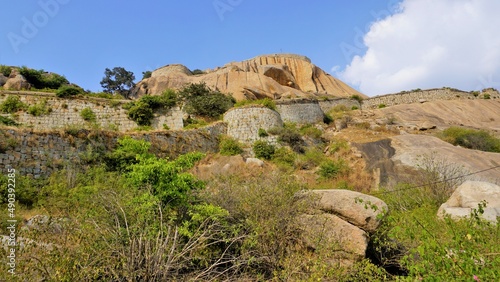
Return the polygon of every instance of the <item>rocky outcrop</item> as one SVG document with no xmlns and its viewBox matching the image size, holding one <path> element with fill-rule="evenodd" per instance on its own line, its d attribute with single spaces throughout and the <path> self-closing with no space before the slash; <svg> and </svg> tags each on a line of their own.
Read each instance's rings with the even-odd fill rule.
<svg viewBox="0 0 500 282">
<path fill-rule="evenodd" d="M 471 213 L 472 209 L 478 209 L 479 204 L 484 201 L 487 204 L 481 217 L 496 224 L 497 220 L 497 217 L 500 217 L 500 186 L 491 183 L 479 181 L 466 181 L 458 187 L 456 189 L 451 196 L 448 201 L 441 205 L 437 214 L 440 219 L 448 215 L 453 219 L 459 219 L 469 217 Z"/>
<path fill-rule="evenodd" d="M 7 81 L 9 79 L 2 74 L 0 74 L 0 87 L 2 87 Z"/>
<path fill-rule="evenodd" d="M 328 74 L 315 65 L 306 57 L 296 55 L 276 54 L 261 56 L 241 62 L 234 62 L 213 70 L 207 70 L 205 74 L 194 75 L 185 67 L 181 65 L 169 65 L 154 71 L 151 77 L 140 81 L 132 91 L 131 96 L 136 98 L 146 94 L 158 94 L 169 88 L 179 89 L 188 83 L 205 82 L 208 86 L 224 93 L 230 93 L 238 100 L 269 98 L 275 99 L 286 98 L 329 96 L 334 97 L 349 97 L 353 95 L 365 96 L 344 83 Z"/>
<path fill-rule="evenodd" d="M 17 70 L 12 70 L 12 71 L 9 77 L 5 82 L 3 86 L 4 89 L 11 90 L 15 90 L 17 91 L 22 90 L 26 90 L 31 88 L 30 84 L 27 81 Z"/>
<path fill-rule="evenodd" d="M 302 231 L 303 240 L 306 245 L 314 250 L 325 248 L 339 253 L 339 255 L 347 259 L 354 260 L 364 259 L 369 241 L 368 234 L 375 231 L 379 226 L 383 213 L 387 211 L 387 205 L 381 200 L 375 197 L 352 191 L 346 190 L 334 189 L 332 190 L 314 190 L 306 192 L 301 195 L 307 205 L 310 206 L 307 213 L 300 216 L 298 220 L 299 227 Z"/>
</svg>

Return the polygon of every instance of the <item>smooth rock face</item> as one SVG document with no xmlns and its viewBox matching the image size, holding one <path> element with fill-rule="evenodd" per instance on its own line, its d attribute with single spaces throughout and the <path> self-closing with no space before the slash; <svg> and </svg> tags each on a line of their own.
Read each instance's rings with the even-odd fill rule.
<svg viewBox="0 0 500 282">
<path fill-rule="evenodd" d="M 485 201 L 487 202 L 484 211 L 483 218 L 492 222 L 497 222 L 497 217 L 500 217 L 500 186 L 491 183 L 479 181 L 466 181 L 458 187 L 451 196 L 448 201 L 441 205 L 438 211 L 438 217 L 441 218 L 449 214 L 453 219 L 458 219 L 468 217 L 473 209 L 477 209 L 480 202 Z"/>
<path fill-rule="evenodd" d="M 315 190 L 311 191 L 311 194 L 318 195 L 317 208 L 325 212 L 337 215 L 352 224 L 368 232 L 372 232 L 376 230 L 380 224 L 380 218 L 384 212 L 388 209 L 387 204 L 381 200 L 375 197 L 357 192 L 348 190 L 333 189 L 331 190 Z"/>
<path fill-rule="evenodd" d="M 7 81 L 9 79 L 2 74 L 0 74 L 0 87 L 2 87 Z"/>
<path fill-rule="evenodd" d="M 271 98 L 273 99 L 286 98 L 313 97 L 317 94 L 329 95 L 337 97 L 349 97 L 353 95 L 365 96 L 341 81 L 331 76 L 316 66 L 306 57 L 296 55 L 277 54 L 261 56 L 241 62 L 235 62 L 227 64 L 223 67 L 208 71 L 204 74 L 194 75 L 185 67 L 181 65 L 170 65 L 154 71 L 151 78 L 145 79 L 138 83 L 132 91 L 131 96 L 137 98 L 147 94 L 157 95 L 169 88 L 179 89 L 189 83 L 205 82 L 210 88 L 218 90 L 223 93 L 231 93 L 236 100 Z"/>
</svg>

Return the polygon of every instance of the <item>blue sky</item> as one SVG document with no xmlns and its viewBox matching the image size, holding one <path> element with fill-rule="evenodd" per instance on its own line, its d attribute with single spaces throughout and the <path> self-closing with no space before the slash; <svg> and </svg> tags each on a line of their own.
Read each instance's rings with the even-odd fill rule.
<svg viewBox="0 0 500 282">
<path fill-rule="evenodd" d="M 313 63 L 371 96 L 415 88 L 442 87 L 472 88 L 482 86 L 495 86 L 500 69 L 496 63 L 490 66 L 488 61 L 497 59 L 495 51 L 479 62 L 489 66 L 486 70 L 474 69 L 471 75 L 475 81 L 463 85 L 463 76 L 455 81 L 446 77 L 441 80 L 429 70 L 438 67 L 431 65 L 418 65 L 428 56 L 440 64 L 447 64 L 443 58 L 450 54 L 448 60 L 460 60 L 460 52 L 454 55 L 433 31 L 421 49 L 404 47 L 421 43 L 421 33 L 440 28 L 428 21 L 416 20 L 430 13 L 419 2 L 443 2 L 440 9 L 446 10 L 458 2 L 464 4 L 449 12 L 452 24 L 454 17 L 470 17 L 460 12 L 473 2 L 487 2 L 481 11 L 495 0 L 416 0 L 358 1 L 339 0 L 335 1 L 262 0 L 122 1 L 39 0 L 35 1 L 11 1 L 3 5 L 0 29 L 0 64 L 22 65 L 63 74 L 71 81 L 87 89 L 99 91 L 104 69 L 121 66 L 135 73 L 137 80 L 141 79 L 143 71 L 152 70 L 167 64 L 180 63 L 191 69 L 203 69 L 221 66 L 229 62 L 245 60 L 262 54 L 281 53 L 295 53 L 308 56 Z M 459 29 L 453 40 L 462 40 Z M 470 68 L 471 62 L 464 60 L 463 66 Z M 409 60 L 415 53 L 420 60 Z M 433 40 L 440 42 L 438 47 L 432 44 Z M 491 50 L 500 41 L 493 41 Z M 466 54 L 474 52 L 464 47 Z M 498 30 L 499 26 L 493 26 L 491 30 Z M 451 27 L 443 33 L 449 34 Z M 457 45 L 452 41 L 449 46 Z"/>
</svg>

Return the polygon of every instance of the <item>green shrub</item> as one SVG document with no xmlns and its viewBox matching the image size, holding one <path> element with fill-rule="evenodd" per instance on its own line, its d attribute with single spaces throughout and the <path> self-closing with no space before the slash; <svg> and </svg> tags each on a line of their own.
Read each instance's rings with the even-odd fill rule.
<svg viewBox="0 0 500 282">
<path fill-rule="evenodd" d="M 146 126 L 150 125 L 154 115 L 153 111 L 149 104 L 139 100 L 140 101 L 134 102 L 132 107 L 128 109 L 127 114 L 130 119 L 135 121 L 138 125 L 142 126 Z"/>
<path fill-rule="evenodd" d="M 92 109 L 88 107 L 86 107 L 80 112 L 80 116 L 86 121 L 91 122 L 95 122 L 96 120 L 96 116 Z"/>
<path fill-rule="evenodd" d="M 15 96 L 9 95 L 0 105 L 0 112 L 5 113 L 14 113 L 20 110 L 22 110 L 26 108 L 26 104 L 21 101 L 19 97 L 20 96 Z"/>
<path fill-rule="evenodd" d="M 18 126 L 19 124 L 14 120 L 10 118 L 6 117 L 0 115 L 0 124 L 2 124 L 8 126 Z"/>
<path fill-rule="evenodd" d="M 191 83 L 179 91 L 179 96 L 184 100 L 185 104 L 184 109 L 190 114 L 208 117 L 217 117 L 221 115 L 233 106 L 235 102 L 234 98 L 212 90 L 203 82 L 196 84 Z"/>
<path fill-rule="evenodd" d="M 379 104 L 378 106 L 379 110 L 380 108 L 384 108 L 387 106 L 384 104 Z"/>
<path fill-rule="evenodd" d="M 258 131 L 258 136 L 262 138 L 264 137 L 268 137 L 269 135 L 265 129 L 261 128 L 259 128 Z"/>
<path fill-rule="evenodd" d="M 83 93 L 83 90 L 80 88 L 75 86 L 69 85 L 63 85 L 65 86 L 61 86 L 56 92 L 56 96 L 60 98 L 65 98 L 78 95 Z"/>
<path fill-rule="evenodd" d="M 175 91 L 169 89 L 165 91 L 160 95 L 146 95 L 142 97 L 137 101 L 133 102 L 123 105 L 123 108 L 127 110 L 128 117 L 136 122 L 139 126 L 147 126 L 151 125 L 152 120 L 154 117 L 154 111 L 158 109 L 169 109 L 177 104 L 177 95 Z"/>
<path fill-rule="evenodd" d="M 11 73 L 12 69 L 12 67 L 4 65 L 0 65 L 0 74 L 2 74 L 6 77 L 9 77 Z"/>
<path fill-rule="evenodd" d="M 500 139 L 492 135 L 488 132 L 483 130 L 479 130 L 469 129 L 458 127 L 451 127 L 444 130 L 440 135 L 441 139 L 450 143 L 454 145 L 458 145 L 466 148 L 490 152 L 500 152 Z"/>
<path fill-rule="evenodd" d="M 188 119 L 183 120 L 184 124 L 184 129 L 196 129 L 207 125 L 209 124 L 205 121 L 201 119 L 194 119 L 190 117 L 186 118 Z"/>
<path fill-rule="evenodd" d="M 196 75 L 205 74 L 205 72 L 199 69 L 194 69 L 192 72 L 193 75 Z"/>
<path fill-rule="evenodd" d="M 269 98 L 264 98 L 266 99 L 252 100 L 243 100 L 238 102 L 233 106 L 238 107 L 240 107 L 248 105 L 261 105 L 268 108 L 272 110 L 276 110 L 276 105 L 275 101 Z"/>
<path fill-rule="evenodd" d="M 491 98 L 490 94 L 487 93 L 483 95 L 483 99 L 490 99 Z"/>
<path fill-rule="evenodd" d="M 298 156 L 298 159 L 296 163 L 298 168 L 301 169 L 312 169 L 315 167 L 319 166 L 319 165 L 327 160 L 327 158 L 323 152 L 323 151 L 317 148 L 313 147 L 309 147 L 304 153 Z"/>
<path fill-rule="evenodd" d="M 354 94 L 356 95 L 352 95 L 350 98 L 357 101 L 361 103 L 363 99 L 360 95 Z"/>
<path fill-rule="evenodd" d="M 34 105 L 29 106 L 27 112 L 32 115 L 34 116 L 38 116 L 50 114 L 52 111 L 52 109 L 47 106 L 47 100 L 45 99 L 40 102 Z"/>
<path fill-rule="evenodd" d="M 294 167 L 297 157 L 296 153 L 291 150 L 287 147 L 283 147 L 276 149 L 272 157 L 272 161 L 277 164 L 282 165 L 289 167 Z"/>
<path fill-rule="evenodd" d="M 228 136 L 222 136 L 220 140 L 219 146 L 220 154 L 223 155 L 229 156 L 238 155 L 242 153 L 243 153 L 242 145 L 236 140 Z"/>
<path fill-rule="evenodd" d="M 23 75 L 28 82 L 36 89 L 46 89 L 44 88 L 53 89 L 59 89 L 61 86 L 69 84 L 69 81 L 63 76 L 53 73 L 47 73 L 43 70 L 36 70 L 28 68 L 24 66 L 19 69 L 21 75 Z"/>
<path fill-rule="evenodd" d="M 263 158 L 261 159 L 271 160 L 275 152 L 275 146 L 267 142 L 262 140 L 259 140 L 253 143 L 253 150 L 257 158 Z"/>
<path fill-rule="evenodd" d="M 352 106 L 351 109 L 352 110 L 357 110 L 360 108 L 356 106 Z"/>
<path fill-rule="evenodd" d="M 321 177 L 329 179 L 334 178 L 344 173 L 348 170 L 348 166 L 347 165 L 343 159 L 339 159 L 337 160 L 327 160 L 320 164 L 319 168 L 318 173 Z"/>
<path fill-rule="evenodd" d="M 312 137 L 310 138 L 320 139 L 322 135 L 322 131 L 319 129 L 310 124 L 306 125 L 304 125 L 299 129 L 301 135 Z"/>
<path fill-rule="evenodd" d="M 334 122 L 334 118 L 329 114 L 325 113 L 323 118 L 323 122 L 326 124 L 332 124 L 330 123 Z"/>
</svg>

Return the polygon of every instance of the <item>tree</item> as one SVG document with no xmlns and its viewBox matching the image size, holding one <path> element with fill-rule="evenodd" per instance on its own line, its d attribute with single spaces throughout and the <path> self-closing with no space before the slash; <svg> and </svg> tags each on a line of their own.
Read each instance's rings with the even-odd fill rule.
<svg viewBox="0 0 500 282">
<path fill-rule="evenodd" d="M 116 67 L 111 70 L 108 68 L 105 69 L 105 76 L 100 83 L 104 90 L 104 92 L 111 93 L 117 93 L 127 97 L 127 92 L 135 85 L 133 81 L 135 80 L 135 76 L 134 76 L 133 72 L 128 71 L 122 67 Z"/>
</svg>

